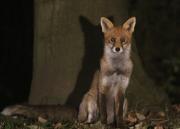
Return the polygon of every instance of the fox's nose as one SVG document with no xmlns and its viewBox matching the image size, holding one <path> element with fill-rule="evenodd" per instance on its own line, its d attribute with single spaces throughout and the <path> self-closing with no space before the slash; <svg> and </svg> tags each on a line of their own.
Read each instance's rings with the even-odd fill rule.
<svg viewBox="0 0 180 129">
<path fill-rule="evenodd" d="M 119 49 L 121 48 L 117 47 L 115 48 L 116 52 L 119 52 L 121 50 Z"/>
</svg>

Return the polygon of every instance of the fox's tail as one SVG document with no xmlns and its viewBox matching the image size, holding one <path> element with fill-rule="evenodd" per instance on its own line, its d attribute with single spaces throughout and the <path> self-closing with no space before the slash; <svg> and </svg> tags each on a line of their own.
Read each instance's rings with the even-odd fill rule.
<svg viewBox="0 0 180 129">
<path fill-rule="evenodd" d="M 77 110 L 74 108 L 67 107 L 59 105 L 38 105 L 40 106 L 32 105 L 15 105 L 7 107 L 0 113 L 3 115 L 8 116 L 12 116 L 17 115 L 24 116 L 30 118 L 36 118 L 41 117 L 46 118 L 52 120 L 71 120 L 69 121 L 76 120 L 77 118 Z"/>
</svg>

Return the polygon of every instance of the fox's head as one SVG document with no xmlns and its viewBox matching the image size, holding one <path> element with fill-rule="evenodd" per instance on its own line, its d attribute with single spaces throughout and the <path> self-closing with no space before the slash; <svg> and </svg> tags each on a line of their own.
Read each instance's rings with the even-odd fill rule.
<svg viewBox="0 0 180 129">
<path fill-rule="evenodd" d="M 119 26 L 115 27 L 112 22 L 108 19 L 104 17 L 101 17 L 101 22 L 102 32 L 104 33 L 105 47 L 111 51 L 113 53 L 121 53 L 126 50 L 130 46 L 131 42 L 132 33 L 134 32 L 134 28 L 136 23 L 136 19 L 137 18 L 133 17 L 129 19 L 121 26 Z"/>
</svg>

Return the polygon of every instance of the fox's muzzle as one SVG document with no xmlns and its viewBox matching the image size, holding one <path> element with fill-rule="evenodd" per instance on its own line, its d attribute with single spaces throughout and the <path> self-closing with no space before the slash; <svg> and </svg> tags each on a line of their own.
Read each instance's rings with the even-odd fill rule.
<svg viewBox="0 0 180 129">
<path fill-rule="evenodd" d="M 115 47 L 115 45 L 112 49 L 113 52 L 115 53 L 119 53 L 123 52 L 123 51 L 122 47 Z"/>
</svg>

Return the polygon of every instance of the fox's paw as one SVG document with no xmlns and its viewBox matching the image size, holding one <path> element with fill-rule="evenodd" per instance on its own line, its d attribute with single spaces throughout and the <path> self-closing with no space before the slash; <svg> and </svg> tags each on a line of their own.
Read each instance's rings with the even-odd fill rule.
<svg viewBox="0 0 180 129">
<path fill-rule="evenodd" d="M 98 117 L 98 111 L 99 113 L 96 99 L 91 96 L 87 95 L 85 95 L 80 105 L 79 109 L 78 120 L 81 122 L 89 123 L 93 123 L 93 122 L 97 121 Z"/>
<path fill-rule="evenodd" d="M 87 123 L 92 123 L 96 121 L 97 121 L 98 115 L 98 110 L 97 103 L 93 102 L 95 101 L 90 101 L 88 104 L 88 116 L 86 122 Z"/>
<path fill-rule="evenodd" d="M 79 107 L 78 120 L 79 122 L 83 122 L 86 121 L 88 113 L 87 110 L 86 106 L 82 101 Z"/>
<path fill-rule="evenodd" d="M 123 106 L 123 120 L 124 120 L 127 114 L 128 108 L 128 103 L 127 98 L 125 98 Z"/>
</svg>

